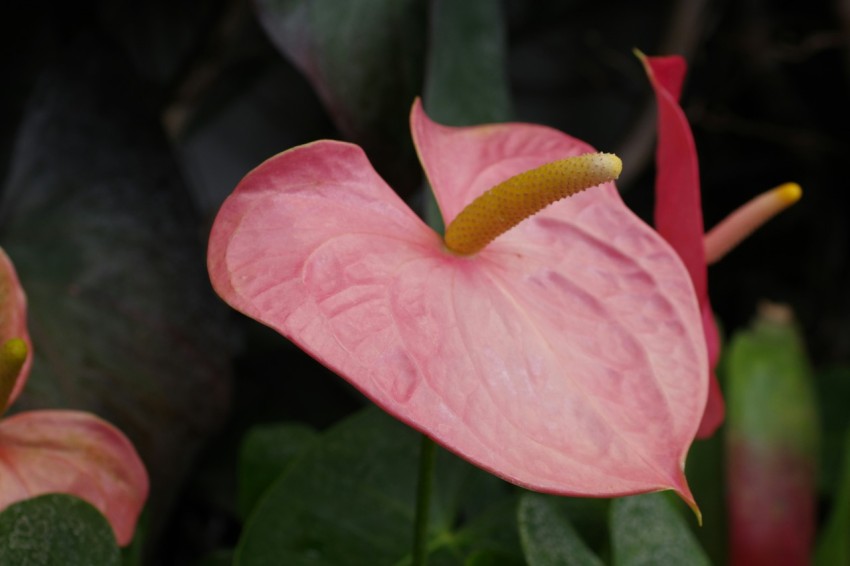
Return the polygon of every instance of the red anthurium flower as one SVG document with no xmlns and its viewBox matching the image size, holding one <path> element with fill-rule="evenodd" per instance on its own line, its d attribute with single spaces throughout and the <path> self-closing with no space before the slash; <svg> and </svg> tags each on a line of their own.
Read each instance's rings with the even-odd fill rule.
<svg viewBox="0 0 850 566">
<path fill-rule="evenodd" d="M 790 183 L 761 195 L 731 215 L 708 234 L 704 235 L 697 154 L 691 130 L 686 117 L 678 103 L 686 70 L 686 63 L 681 56 L 657 57 L 646 57 L 638 53 L 650 80 L 658 104 L 658 141 L 656 155 L 657 166 L 655 216 L 656 229 L 673 247 L 682 259 L 691 277 L 699 302 L 711 373 L 707 403 L 697 436 L 703 438 L 711 436 L 724 420 L 724 403 L 717 379 L 713 372 L 720 353 L 720 339 L 709 300 L 707 282 L 707 264 L 715 261 L 756 228 L 777 213 L 799 199 L 801 193 L 798 185 Z"/>
<path fill-rule="evenodd" d="M 41 410 L 19 413 L 0 421 L 0 510 L 22 500 L 48 493 L 68 493 L 84 499 L 99 509 L 111 523 L 118 543 L 123 546 L 132 540 L 136 523 L 148 493 L 148 478 L 145 468 L 129 440 L 112 425 L 89 413 L 66 410 Z M 32 360 L 32 351 L 26 324 L 26 300 L 13 266 L 7 255 L 0 248 L 0 414 L 14 401 L 27 380 Z"/>
<path fill-rule="evenodd" d="M 215 290 L 235 308 L 275 329 L 351 383 L 386 411 L 474 463 L 516 484 L 558 494 L 610 496 L 673 488 L 693 506 L 682 465 L 706 403 L 708 363 L 698 306 L 689 277 L 674 250 L 624 206 L 611 180 L 620 173 L 617 157 L 595 153 L 587 144 L 550 128 L 516 123 L 457 128 L 432 123 L 417 100 L 410 115 L 413 140 L 448 227 L 444 239 L 424 224 L 374 171 L 360 147 L 336 141 L 318 141 L 276 155 L 247 175 L 220 209 L 210 236 L 208 266 Z M 549 203 L 601 182 L 600 186 L 544 208 Z"/>
</svg>

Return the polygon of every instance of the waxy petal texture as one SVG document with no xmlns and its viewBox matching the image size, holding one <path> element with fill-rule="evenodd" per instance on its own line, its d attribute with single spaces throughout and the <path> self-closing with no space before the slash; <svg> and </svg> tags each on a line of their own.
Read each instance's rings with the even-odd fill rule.
<svg viewBox="0 0 850 566">
<path fill-rule="evenodd" d="M 43 494 L 60 492 L 74 495 L 87 501 L 100 510 L 110 522 L 120 546 L 128 544 L 132 538 L 136 523 L 148 493 L 147 474 L 133 446 L 121 432 L 111 425 L 89 413 L 56 410 L 24 412 L 0 421 L 0 509 L 18 501 Z"/>
<path fill-rule="evenodd" d="M 28 354 L 17 380 L 6 405 L 7 407 L 15 401 L 26 383 L 32 363 L 32 347 L 27 326 L 27 315 L 26 298 L 13 265 L 4 250 L 0 249 L 0 345 L 11 338 L 19 338 L 27 342 Z M 0 405 L 0 413 L 4 407 Z"/>
<path fill-rule="evenodd" d="M 673 247 L 682 259 L 689 272 L 699 301 L 712 374 L 710 379 L 708 399 L 698 437 L 710 437 L 723 421 L 725 410 L 721 391 L 713 370 L 719 357 L 720 341 L 708 296 L 707 277 L 707 266 L 704 249 L 704 234 L 697 154 L 689 123 L 678 102 L 686 70 L 686 62 L 680 57 L 641 57 L 657 100 L 658 110 L 658 141 L 656 155 L 657 170 L 656 181 L 655 225 L 657 230 Z"/>
<path fill-rule="evenodd" d="M 672 488 L 694 503 L 682 473 L 683 462 L 701 416 L 707 392 L 707 361 L 699 313 L 688 274 L 673 250 L 624 206 L 611 183 L 558 203 L 505 233 L 476 255 L 460 258 L 445 249 L 439 236 L 421 222 L 375 172 L 358 146 L 323 140 L 289 150 L 265 162 L 247 176 L 222 206 L 210 236 L 208 265 L 214 287 L 232 306 L 283 334 L 355 386 L 386 411 L 478 465 L 510 481 L 536 490 L 565 494 L 610 496 Z M 431 122 L 416 104 L 412 117 L 414 140 L 447 222 L 475 197 L 507 177 L 549 161 L 592 151 L 587 145 L 552 129 L 518 124 L 450 129 Z"/>
</svg>

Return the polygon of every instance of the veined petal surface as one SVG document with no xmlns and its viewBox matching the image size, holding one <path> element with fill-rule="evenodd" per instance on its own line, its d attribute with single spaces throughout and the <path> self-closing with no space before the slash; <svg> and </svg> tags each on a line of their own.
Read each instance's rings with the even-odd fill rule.
<svg viewBox="0 0 850 566">
<path fill-rule="evenodd" d="M 0 421 L 0 509 L 18 501 L 48 493 L 68 493 L 84 499 L 100 510 L 112 525 L 118 544 L 124 546 L 132 540 L 137 520 L 148 494 L 148 477 L 142 462 L 129 440 L 113 426 L 89 413 L 63 410 L 47 410 L 19 413 Z"/>
<path fill-rule="evenodd" d="M 655 225 L 657 230 L 673 247 L 682 259 L 691 276 L 700 306 L 711 371 L 708 400 L 698 436 L 710 437 L 723 421 L 725 410 L 721 391 L 714 370 L 719 356 L 720 340 L 709 299 L 707 284 L 707 267 L 704 249 L 704 233 L 697 154 L 691 130 L 686 117 L 678 103 L 686 70 L 685 60 L 679 56 L 661 57 L 641 57 L 657 100 L 658 110 L 658 143 L 656 153 L 657 168 L 655 192 Z"/>
<path fill-rule="evenodd" d="M 283 334 L 351 383 L 389 413 L 425 433 L 444 446 L 504 479 L 536 490 L 564 494 L 609 496 L 673 488 L 693 503 L 681 470 L 701 416 L 707 392 L 707 361 L 699 312 L 689 277 L 673 249 L 623 206 L 612 183 L 560 202 L 503 235 L 478 254 L 462 258 L 446 250 L 439 236 L 423 224 L 376 174 L 359 147 L 323 140 L 279 154 L 252 171 L 223 205 L 211 232 L 208 265 L 214 287 L 232 306 Z M 548 128 L 520 125 L 445 129 L 437 133 L 414 106 L 412 121 L 416 143 L 447 219 L 480 192 L 516 173 L 552 160 L 592 150 L 584 144 Z M 459 137 L 458 150 L 477 143 L 488 147 L 457 152 L 452 174 L 443 174 L 449 157 L 439 146 L 442 134 Z M 510 158 L 510 139 L 525 140 L 526 154 Z M 492 152 L 497 158 L 464 160 Z M 535 140 L 532 131 L 546 131 L 542 140 Z"/>
</svg>

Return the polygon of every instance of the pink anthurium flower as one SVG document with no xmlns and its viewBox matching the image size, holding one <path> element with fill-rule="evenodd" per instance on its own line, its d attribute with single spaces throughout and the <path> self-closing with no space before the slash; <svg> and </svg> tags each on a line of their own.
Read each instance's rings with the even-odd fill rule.
<svg viewBox="0 0 850 566">
<path fill-rule="evenodd" d="M 799 185 L 788 183 L 755 198 L 718 225 L 709 234 L 704 235 L 697 154 L 693 137 L 687 118 L 678 103 L 687 67 L 681 56 L 647 57 L 637 52 L 650 80 L 658 106 L 658 129 L 655 218 L 656 229 L 673 247 L 682 259 L 692 279 L 699 302 L 711 373 L 707 403 L 697 436 L 702 439 L 711 436 L 723 421 L 725 409 L 722 394 L 714 370 L 720 351 L 720 340 L 709 299 L 707 280 L 707 264 L 717 260 L 764 222 L 800 198 L 801 192 Z"/>
<path fill-rule="evenodd" d="M 444 239 L 422 222 L 374 171 L 360 147 L 327 139 L 294 148 L 269 159 L 246 176 L 220 209 L 210 236 L 208 266 L 214 288 L 233 307 L 280 332 L 359 389 L 383 409 L 486 470 L 524 487 L 557 494 L 608 496 L 672 489 L 694 506 L 682 466 L 706 403 L 708 363 L 698 306 L 687 271 L 669 245 L 624 206 L 611 180 L 619 174 L 619 159 L 593 151 L 586 143 L 547 127 L 516 123 L 457 128 L 432 123 L 417 100 L 410 115 L 413 140 L 448 227 Z M 601 183 L 596 187 L 534 213 L 555 199 Z"/>
<path fill-rule="evenodd" d="M 111 524 L 118 544 L 124 546 L 132 540 L 137 520 L 148 494 L 148 475 L 130 440 L 112 425 L 89 413 L 67 410 L 40 410 L 19 413 L 0 420 L 0 511 L 16 502 L 47 493 L 66 493 L 82 498 L 100 510 Z M 0 248 L 0 415 L 16 399 L 27 379 L 32 361 L 32 350 L 26 323 L 26 299 L 11 261 Z"/>
</svg>

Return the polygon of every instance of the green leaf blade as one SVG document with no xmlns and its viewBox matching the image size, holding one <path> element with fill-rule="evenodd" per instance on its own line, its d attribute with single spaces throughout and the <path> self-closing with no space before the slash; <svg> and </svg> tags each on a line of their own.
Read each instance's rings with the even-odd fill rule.
<svg viewBox="0 0 850 566">
<path fill-rule="evenodd" d="M 579 536 L 567 518 L 560 514 L 549 498 L 538 494 L 527 493 L 521 498 L 518 513 L 519 527 L 526 560 L 530 566 L 602 566 L 603 562 L 593 553 Z"/>
<path fill-rule="evenodd" d="M 61 494 L 49 494 L 15 504 L 0 513 L 0 564 L 43 566 L 116 566 L 121 563 L 121 557 L 111 527 L 104 517 L 91 505 L 77 498 Z"/>
<path fill-rule="evenodd" d="M 692 533 L 681 514 L 676 510 L 666 494 L 662 493 L 655 493 L 615 499 L 612 503 L 611 512 L 611 526 L 612 546 L 615 566 L 653 566 L 663 564 L 697 566 L 709 565 L 710 561 Z"/>
</svg>

